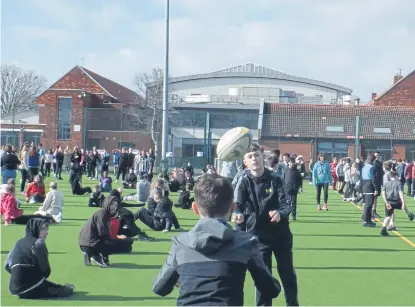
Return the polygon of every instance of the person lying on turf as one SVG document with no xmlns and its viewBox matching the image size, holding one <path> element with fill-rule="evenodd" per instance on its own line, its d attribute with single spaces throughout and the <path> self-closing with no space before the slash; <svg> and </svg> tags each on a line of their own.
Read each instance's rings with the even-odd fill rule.
<svg viewBox="0 0 415 307">
<path fill-rule="evenodd" d="M 64 195 L 61 191 L 57 190 L 57 183 L 53 181 L 50 184 L 50 190 L 46 196 L 44 203 L 34 215 L 48 216 L 52 218 L 55 223 L 61 223 L 62 219 L 62 211 L 64 203 Z"/>
<path fill-rule="evenodd" d="M 73 195 L 83 195 L 87 193 L 91 193 L 92 191 L 90 187 L 87 187 L 83 188 L 80 182 L 80 176 L 78 172 L 72 172 L 74 173 L 70 175 L 70 181 Z"/>
<path fill-rule="evenodd" d="M 5 193 L 3 193 L 1 200 L 1 215 L 4 215 L 4 221 L 6 226 L 13 224 L 27 224 L 30 219 L 37 217 L 48 221 L 53 223 L 53 218 L 48 216 L 28 215 L 23 215 L 24 210 L 18 208 L 16 199 L 15 194 L 15 185 L 9 184 L 5 189 Z"/>
<path fill-rule="evenodd" d="M 256 286 L 264 297 L 271 299 L 277 297 L 281 291 L 281 287 L 279 283 L 270 273 L 262 258 L 258 245 L 258 239 L 248 232 L 234 231 L 227 221 L 236 207 L 233 201 L 233 188 L 231 183 L 228 179 L 215 175 L 205 175 L 195 186 L 195 201 L 192 206 L 195 213 L 200 215 L 200 219 L 192 230 L 173 238 L 168 258 L 156 277 L 153 281 L 152 288 L 154 293 L 161 296 L 165 296 L 171 293 L 176 285 L 180 287 L 177 299 L 177 305 L 183 306 L 187 305 L 238 306 L 244 306 L 244 287 L 246 270 L 250 272 Z"/>
<path fill-rule="evenodd" d="M 124 188 L 131 189 L 135 189 L 137 184 L 137 176 L 134 172 L 134 169 L 130 167 L 129 172 L 125 177 L 125 180 L 122 181 L 122 184 Z"/>
<path fill-rule="evenodd" d="M 67 297 L 73 294 L 75 287 L 70 284 L 61 285 L 53 283 L 47 280 L 51 273 L 51 270 L 48 257 L 48 250 L 45 243 L 48 233 L 48 223 L 43 219 L 33 218 L 28 221 L 26 228 L 26 236 L 18 241 L 9 253 L 5 262 L 5 269 L 11 276 L 9 285 L 9 289 L 12 295 L 17 295 L 20 299 L 60 298 Z"/>
<path fill-rule="evenodd" d="M 91 193 L 88 204 L 88 207 L 102 207 L 103 202 L 105 198 L 104 194 L 101 191 L 101 187 L 98 185 L 94 185 L 94 191 Z"/>
<path fill-rule="evenodd" d="M 104 201 L 102 208 L 96 211 L 88 220 L 81 230 L 78 239 L 78 243 L 83 254 L 85 265 L 89 266 L 92 262 L 103 268 L 109 267 L 109 256 L 111 249 L 110 244 L 108 244 L 108 240 L 110 240 L 110 231 L 109 227 L 111 218 L 117 217 L 121 205 L 119 199 L 113 196 L 107 196 Z"/>
<path fill-rule="evenodd" d="M 155 188 L 153 192 L 153 196 L 154 200 L 157 204 L 153 214 L 147 208 L 142 208 L 136 212 L 134 216 L 135 220 L 139 219 L 139 220 L 152 229 L 156 231 L 161 231 L 166 232 L 170 231 L 173 224 L 173 212 L 172 210 L 173 204 L 169 198 L 165 195 L 165 191 L 159 188 Z M 181 226 L 176 224 L 176 226 Z"/>
</svg>

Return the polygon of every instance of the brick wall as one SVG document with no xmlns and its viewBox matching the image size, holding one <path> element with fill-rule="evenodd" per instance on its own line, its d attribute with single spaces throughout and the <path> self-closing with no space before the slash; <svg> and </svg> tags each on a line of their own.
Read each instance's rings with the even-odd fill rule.
<svg viewBox="0 0 415 307">
<path fill-rule="evenodd" d="M 415 108 L 415 70 L 406 77 L 406 78 L 397 84 L 387 92 L 379 98 L 374 100 L 374 106 L 405 106 Z"/>
<path fill-rule="evenodd" d="M 400 159 L 405 160 L 406 152 L 406 146 L 404 145 L 395 145 L 394 143 L 393 148 L 394 148 L 393 152 L 392 159 L 396 159 L 396 160 Z"/>
</svg>

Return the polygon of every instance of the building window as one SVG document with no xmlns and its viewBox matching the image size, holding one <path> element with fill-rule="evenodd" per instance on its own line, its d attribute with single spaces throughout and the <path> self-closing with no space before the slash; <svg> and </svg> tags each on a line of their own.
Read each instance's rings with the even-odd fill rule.
<svg viewBox="0 0 415 307">
<path fill-rule="evenodd" d="M 36 145 L 40 144 L 40 132 L 26 132 L 25 130 L 24 135 L 24 142 L 28 142 L 30 144 L 32 143 Z"/>
<path fill-rule="evenodd" d="M 373 131 L 375 132 L 373 133 L 384 134 L 390 134 L 391 132 L 391 128 L 385 127 L 374 127 Z"/>
<path fill-rule="evenodd" d="M 19 147 L 19 132 L 15 131 L 7 131 L 1 130 L 1 144 L 3 145 L 7 145 L 9 144 L 17 147 L 18 149 Z"/>
<path fill-rule="evenodd" d="M 70 140 L 71 138 L 71 130 L 72 108 L 72 98 L 70 97 L 59 97 L 58 100 L 58 119 L 57 136 L 57 140 Z"/>
<path fill-rule="evenodd" d="M 327 160 L 331 160 L 335 157 L 339 158 L 343 158 L 348 156 L 348 144 L 346 143 L 326 142 L 319 142 L 318 145 L 318 153 L 324 153 Z"/>
<path fill-rule="evenodd" d="M 344 132 L 344 126 L 336 125 L 329 125 L 331 126 L 326 126 L 326 131 L 329 132 Z"/>
</svg>

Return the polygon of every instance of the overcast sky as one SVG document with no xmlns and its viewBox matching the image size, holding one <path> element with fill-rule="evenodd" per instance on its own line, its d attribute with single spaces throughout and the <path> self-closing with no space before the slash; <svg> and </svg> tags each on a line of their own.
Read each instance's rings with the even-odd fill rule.
<svg viewBox="0 0 415 307">
<path fill-rule="evenodd" d="M 364 101 L 369 100 L 371 92 L 381 92 L 391 86 L 394 74 L 401 68 L 404 76 L 415 69 L 415 0 L 213 0 L 171 0 L 170 57 L 170 76 L 176 76 L 214 71 L 250 62 L 290 74 L 333 83 L 351 88 Z M 45 76 L 51 84 L 78 63 L 94 71 L 129 87 L 135 74 L 147 71 L 156 66 L 163 67 L 165 0 L 2 0 L 2 35 L 1 56 L 2 63 L 16 63 L 25 68 L 34 69 Z"/>
</svg>

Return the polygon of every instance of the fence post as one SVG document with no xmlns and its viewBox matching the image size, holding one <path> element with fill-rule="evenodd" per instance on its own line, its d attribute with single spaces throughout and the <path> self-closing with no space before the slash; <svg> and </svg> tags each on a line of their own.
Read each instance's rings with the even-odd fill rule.
<svg viewBox="0 0 415 307">
<path fill-rule="evenodd" d="M 359 158 L 360 139 L 360 116 L 356 116 L 355 140 L 355 151 L 354 149 L 355 160 Z"/>
</svg>

